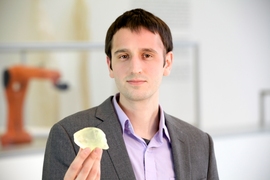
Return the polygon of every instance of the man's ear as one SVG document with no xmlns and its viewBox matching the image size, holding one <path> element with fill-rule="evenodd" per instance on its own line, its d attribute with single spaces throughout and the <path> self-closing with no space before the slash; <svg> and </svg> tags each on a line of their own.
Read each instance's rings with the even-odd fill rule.
<svg viewBox="0 0 270 180">
<path fill-rule="evenodd" d="M 166 76 L 168 76 L 170 74 L 172 66 L 173 60 L 173 52 L 171 51 L 167 53 L 165 57 L 165 62 L 164 71 L 163 75 Z"/>
<path fill-rule="evenodd" d="M 114 78 L 113 72 L 111 64 L 111 59 L 107 56 L 106 58 L 108 70 L 109 70 L 109 76 L 112 78 Z"/>
</svg>

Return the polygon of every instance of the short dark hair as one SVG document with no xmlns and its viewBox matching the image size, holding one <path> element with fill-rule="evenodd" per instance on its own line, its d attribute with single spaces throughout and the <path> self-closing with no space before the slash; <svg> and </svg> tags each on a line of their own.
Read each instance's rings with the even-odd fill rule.
<svg viewBox="0 0 270 180">
<path fill-rule="evenodd" d="M 142 28 L 145 28 L 150 31 L 154 33 L 158 33 L 160 36 L 162 41 L 165 48 L 165 52 L 167 53 L 173 50 L 173 46 L 172 37 L 170 29 L 166 23 L 158 17 L 151 13 L 145 10 L 138 8 L 140 9 L 135 9 L 128 11 L 127 11 L 120 16 L 112 23 L 107 32 L 105 42 L 105 52 L 107 56 L 111 59 L 112 40 L 114 35 L 119 29 L 123 28 L 127 28 L 131 30 L 132 31 L 139 31 L 141 27 Z"/>
</svg>

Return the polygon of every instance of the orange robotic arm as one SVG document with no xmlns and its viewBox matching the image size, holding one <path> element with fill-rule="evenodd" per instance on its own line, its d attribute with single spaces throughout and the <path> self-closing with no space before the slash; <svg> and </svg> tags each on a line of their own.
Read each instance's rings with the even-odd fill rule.
<svg viewBox="0 0 270 180">
<path fill-rule="evenodd" d="M 58 81 L 60 77 L 60 73 L 57 71 L 40 68 L 23 66 L 21 65 L 11 67 L 4 72 L 4 84 L 6 97 L 7 101 L 8 115 L 7 127 L 7 131 L 1 138 L 1 142 L 3 146 L 10 144 L 15 144 L 31 142 L 32 139 L 29 133 L 27 133 L 23 127 L 23 106 L 29 80 L 33 78 L 49 79 L 58 87 L 63 89 L 66 87 L 63 85 L 58 85 Z"/>
</svg>

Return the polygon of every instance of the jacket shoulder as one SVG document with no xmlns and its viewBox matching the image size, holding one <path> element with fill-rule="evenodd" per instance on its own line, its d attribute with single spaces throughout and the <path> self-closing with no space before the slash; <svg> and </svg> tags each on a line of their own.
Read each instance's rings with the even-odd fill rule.
<svg viewBox="0 0 270 180">
<path fill-rule="evenodd" d="M 101 123 L 106 119 L 106 116 L 110 116 L 113 111 L 113 106 L 111 102 L 111 98 L 113 97 L 110 97 L 103 102 L 103 103 L 98 106 L 93 107 L 70 115 L 61 120 L 54 125 L 55 126 L 61 125 L 67 132 L 72 132 L 72 133 L 77 131 L 80 129 L 87 127 L 93 127 L 97 126 Z"/>
<path fill-rule="evenodd" d="M 178 132 L 181 132 L 185 134 L 194 134 L 194 133 L 199 135 L 203 135 L 207 134 L 200 129 L 194 125 L 193 125 L 182 120 L 178 118 L 171 115 L 165 113 L 165 116 L 166 122 L 168 126 L 172 126 L 176 128 Z"/>
</svg>

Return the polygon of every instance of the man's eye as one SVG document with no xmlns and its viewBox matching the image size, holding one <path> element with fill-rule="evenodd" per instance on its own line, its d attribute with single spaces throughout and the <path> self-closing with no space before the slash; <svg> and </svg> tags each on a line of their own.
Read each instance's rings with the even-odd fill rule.
<svg viewBox="0 0 270 180">
<path fill-rule="evenodd" d="M 144 54 L 143 56 L 144 58 L 148 58 L 153 57 L 149 54 Z"/>
<path fill-rule="evenodd" d="M 128 57 L 128 55 L 122 55 L 118 57 L 121 59 L 127 59 Z"/>
</svg>

